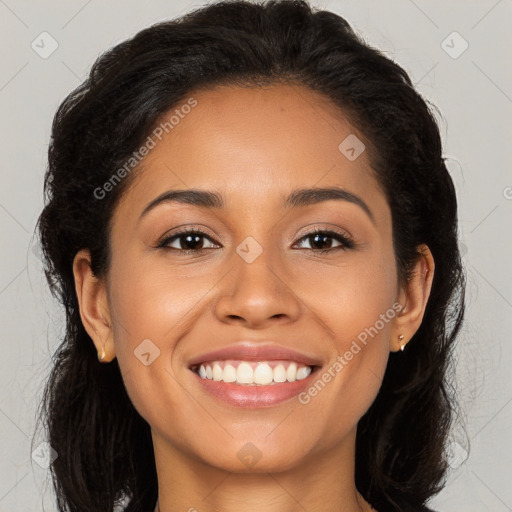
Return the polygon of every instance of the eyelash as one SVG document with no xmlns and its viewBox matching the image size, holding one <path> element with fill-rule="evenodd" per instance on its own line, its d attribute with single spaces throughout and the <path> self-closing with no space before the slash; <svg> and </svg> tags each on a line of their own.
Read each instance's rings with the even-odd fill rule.
<svg viewBox="0 0 512 512">
<path fill-rule="evenodd" d="M 344 244 L 341 246 L 325 249 L 305 249 L 323 254 L 336 250 L 345 250 L 354 248 L 356 245 L 351 237 L 346 234 L 333 230 L 326 230 L 315 228 L 314 230 L 302 236 L 298 241 L 299 242 L 317 234 L 327 235 L 325 237 L 334 239 Z M 171 236 L 165 238 L 158 243 L 156 247 L 180 252 L 186 254 L 194 254 L 198 256 L 204 252 L 212 249 L 213 248 L 193 249 L 179 249 L 167 247 L 168 244 L 172 241 L 186 235 L 198 235 L 210 239 L 211 243 L 215 243 L 206 233 L 197 229 L 189 228 L 175 233 Z"/>
</svg>

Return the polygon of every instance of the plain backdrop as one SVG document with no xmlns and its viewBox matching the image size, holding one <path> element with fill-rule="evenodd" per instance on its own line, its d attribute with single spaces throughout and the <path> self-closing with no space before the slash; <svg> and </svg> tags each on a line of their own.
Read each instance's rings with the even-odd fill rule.
<svg viewBox="0 0 512 512">
<path fill-rule="evenodd" d="M 432 507 L 442 512 L 512 511 L 511 469 L 512 465 L 512 386 L 511 382 L 512 344 L 510 339 L 512 304 L 512 137 L 512 59 L 512 4 L 510 0 L 453 1 L 441 0 L 345 1 L 323 0 L 312 4 L 342 14 L 364 38 L 406 69 L 420 93 L 438 107 L 445 156 L 458 193 L 461 243 L 467 275 L 467 320 L 457 348 L 457 380 L 464 416 L 454 427 L 451 442 L 450 471 L 446 488 L 432 501 Z M 46 289 L 34 227 L 43 205 L 42 187 L 52 118 L 61 100 L 85 78 L 92 63 L 102 52 L 150 24 L 182 14 L 203 3 L 184 1 L 154 1 L 44 0 L 32 1 L 0 0 L 0 104 L 1 114 L 0 231 L 0 324 L 2 355 L 0 359 L 0 512 L 56 510 L 47 469 L 38 464 L 37 449 L 44 440 L 35 430 L 35 420 L 43 389 L 63 327 L 63 314 Z"/>
</svg>

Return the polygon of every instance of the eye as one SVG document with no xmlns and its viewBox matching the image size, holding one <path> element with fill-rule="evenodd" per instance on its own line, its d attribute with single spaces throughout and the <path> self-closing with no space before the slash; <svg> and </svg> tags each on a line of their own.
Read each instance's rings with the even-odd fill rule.
<svg viewBox="0 0 512 512">
<path fill-rule="evenodd" d="M 304 242 L 310 242 L 311 247 L 299 247 L 322 253 L 340 249 L 344 250 L 353 248 L 355 244 L 351 238 L 347 235 L 336 231 L 315 229 L 314 231 L 302 237 L 298 243 Z M 333 242 L 339 242 L 338 246 L 332 246 Z"/>
<path fill-rule="evenodd" d="M 160 242 L 157 247 L 173 249 L 186 253 L 199 253 L 205 250 L 218 247 L 207 234 L 199 230 L 193 229 L 187 229 L 176 233 L 169 237 L 167 237 Z M 208 247 L 204 247 L 204 239 L 209 240 L 212 245 Z"/>
<path fill-rule="evenodd" d="M 184 254 L 201 254 L 203 251 L 220 247 L 220 245 L 215 243 L 207 234 L 200 230 L 194 229 L 185 229 L 165 238 L 156 246 L 159 248 L 164 248 L 178 251 Z M 314 252 L 324 253 L 336 250 L 344 250 L 353 248 L 355 244 L 349 236 L 343 233 L 331 230 L 325 230 L 317 229 L 300 238 L 295 245 L 310 242 L 310 247 L 298 247 L 302 249 L 310 250 Z M 209 241 L 210 245 L 205 247 L 205 240 Z M 339 244 L 333 246 L 335 243 Z"/>
</svg>

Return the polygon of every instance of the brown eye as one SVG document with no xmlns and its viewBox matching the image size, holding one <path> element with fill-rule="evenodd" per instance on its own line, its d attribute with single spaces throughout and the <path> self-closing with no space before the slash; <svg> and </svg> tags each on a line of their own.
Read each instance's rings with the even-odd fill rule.
<svg viewBox="0 0 512 512">
<path fill-rule="evenodd" d="M 322 252 L 339 249 L 349 249 L 354 247 L 353 241 L 346 235 L 332 231 L 327 231 L 315 230 L 315 231 L 302 237 L 299 241 L 299 243 L 303 243 L 304 241 L 308 241 L 311 247 L 300 247 L 303 248 Z M 333 246 L 336 242 L 340 245 Z"/>
<path fill-rule="evenodd" d="M 158 244 L 158 247 L 171 249 L 189 253 L 190 252 L 200 252 L 207 249 L 218 247 L 211 239 L 210 237 L 201 231 L 195 230 L 187 230 L 176 233 L 169 237 L 166 237 L 162 242 Z M 205 247 L 205 239 L 209 240 L 212 245 L 209 247 Z"/>
</svg>

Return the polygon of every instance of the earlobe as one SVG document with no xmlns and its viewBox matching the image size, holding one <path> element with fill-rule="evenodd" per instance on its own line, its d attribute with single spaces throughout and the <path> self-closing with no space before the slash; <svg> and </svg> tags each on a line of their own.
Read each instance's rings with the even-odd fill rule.
<svg viewBox="0 0 512 512">
<path fill-rule="evenodd" d="M 110 362 L 115 356 L 115 347 L 113 338 L 112 325 L 107 297 L 106 285 L 104 281 L 97 278 L 93 273 L 91 267 L 91 258 L 89 250 L 83 248 L 75 256 L 73 263 L 73 271 L 75 283 L 75 288 L 78 300 L 81 319 L 85 329 L 91 338 L 95 346 L 98 353 L 98 359 L 102 362 Z"/>
<path fill-rule="evenodd" d="M 410 279 L 406 286 L 400 290 L 400 296 L 399 301 L 403 306 L 402 310 L 398 313 L 394 320 L 392 334 L 390 342 L 390 350 L 394 352 L 404 349 L 406 345 L 411 339 L 419 328 L 423 318 L 430 294 L 432 285 L 435 266 L 431 252 L 427 245 L 423 244 L 417 248 L 419 255 L 414 268 Z"/>
</svg>

